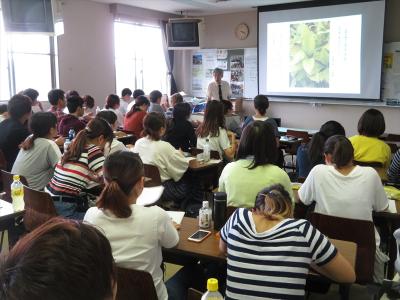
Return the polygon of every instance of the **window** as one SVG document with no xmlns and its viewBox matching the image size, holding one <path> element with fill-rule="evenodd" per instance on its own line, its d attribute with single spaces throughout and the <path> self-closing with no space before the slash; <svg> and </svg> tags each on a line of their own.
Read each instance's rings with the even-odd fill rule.
<svg viewBox="0 0 400 300">
<path fill-rule="evenodd" d="M 44 34 L 30 33 L 9 33 L 4 31 L 3 23 L 0 18 L 0 100 L 7 100 L 13 95 L 27 88 L 33 88 L 39 91 L 39 100 L 47 101 L 47 95 L 48 91 L 57 86 L 56 63 L 56 47 L 54 38 Z"/>
<path fill-rule="evenodd" d="M 162 33 L 161 28 L 142 25 L 118 22 L 114 22 L 115 46 L 116 89 L 116 93 L 119 94 L 123 88 L 143 89 L 147 95 L 153 90 L 159 90 L 163 93 L 167 93 L 168 89 L 167 78 L 167 68 L 164 55 L 162 41 Z"/>
</svg>

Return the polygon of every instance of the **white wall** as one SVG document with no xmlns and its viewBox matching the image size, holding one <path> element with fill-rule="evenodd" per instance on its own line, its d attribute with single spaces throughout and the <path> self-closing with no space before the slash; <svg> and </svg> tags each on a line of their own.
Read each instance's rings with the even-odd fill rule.
<svg viewBox="0 0 400 300">
<path fill-rule="evenodd" d="M 63 0 L 64 34 L 58 38 L 60 88 L 66 91 L 72 89 L 76 90 L 81 94 L 89 94 L 93 96 L 97 102 L 102 105 L 106 96 L 111 93 L 115 93 L 115 75 L 114 56 L 113 33 L 113 19 L 108 5 L 85 0 Z"/>
</svg>

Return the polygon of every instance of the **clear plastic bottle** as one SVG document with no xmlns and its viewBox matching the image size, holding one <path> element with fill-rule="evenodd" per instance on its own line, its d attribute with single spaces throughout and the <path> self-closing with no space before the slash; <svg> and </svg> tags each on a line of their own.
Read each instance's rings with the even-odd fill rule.
<svg viewBox="0 0 400 300">
<path fill-rule="evenodd" d="M 212 211 L 209 206 L 209 202 L 207 201 L 203 201 L 202 206 L 202 207 L 199 211 L 199 227 L 202 228 L 207 229 L 211 227 L 212 213 Z"/>
<path fill-rule="evenodd" d="M 70 139 L 68 138 L 66 138 L 64 144 L 63 148 L 64 146 L 64 153 L 67 151 L 71 143 Z"/>
<path fill-rule="evenodd" d="M 209 139 L 207 138 L 205 143 L 203 147 L 203 156 L 204 162 L 206 162 L 210 161 L 210 150 Z"/>
<path fill-rule="evenodd" d="M 215 278 L 209 278 L 207 281 L 207 292 L 203 294 L 201 300 L 222 300 L 224 299 L 220 292 L 218 290 L 218 280 Z"/>
<path fill-rule="evenodd" d="M 97 106 L 96 109 L 95 114 L 96 112 L 96 116 L 101 110 L 99 106 Z"/>
<path fill-rule="evenodd" d="M 72 128 L 71 128 L 68 133 L 68 138 L 71 142 L 75 137 L 75 130 Z"/>
<path fill-rule="evenodd" d="M 13 182 L 11 185 L 11 190 L 12 204 L 14 211 L 20 211 L 24 209 L 24 193 L 23 186 L 20 180 L 20 176 L 18 175 L 14 175 L 13 178 Z"/>
</svg>

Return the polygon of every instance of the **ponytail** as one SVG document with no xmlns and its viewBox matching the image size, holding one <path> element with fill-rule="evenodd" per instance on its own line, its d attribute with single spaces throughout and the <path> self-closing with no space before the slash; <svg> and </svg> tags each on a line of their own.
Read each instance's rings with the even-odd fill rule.
<svg viewBox="0 0 400 300">
<path fill-rule="evenodd" d="M 82 153 L 84 150 L 86 145 L 90 139 L 93 139 L 103 135 L 105 140 L 111 143 L 114 137 L 112 129 L 108 122 L 106 120 L 99 118 L 95 118 L 89 122 L 86 128 L 80 131 L 72 142 L 69 148 L 64 154 L 61 160 L 62 165 L 70 161 L 76 161 L 80 158 Z"/>
<path fill-rule="evenodd" d="M 39 137 L 34 134 L 33 134 L 29 136 L 18 146 L 22 149 L 26 151 L 31 149 L 33 148 L 35 139 Z"/>
<path fill-rule="evenodd" d="M 45 138 L 50 134 L 50 130 L 53 128 L 55 129 L 57 125 L 57 118 L 53 113 L 49 112 L 39 112 L 34 114 L 33 114 L 29 122 L 29 127 L 32 134 L 25 139 L 19 146 L 24 150 L 31 150 L 34 146 L 34 141 L 38 138 Z"/>
<path fill-rule="evenodd" d="M 131 216 L 132 212 L 129 203 L 129 198 L 127 194 L 121 189 L 118 183 L 117 179 L 113 179 L 112 181 L 107 183 L 96 203 L 97 207 L 104 209 L 107 209 L 113 212 L 114 215 L 119 218 L 127 218 Z M 118 201 L 115 200 L 118 199 Z"/>
<path fill-rule="evenodd" d="M 332 154 L 332 162 L 335 166 L 335 167 L 339 169 L 346 166 L 353 161 L 354 157 L 354 149 L 350 141 L 345 137 L 340 135 L 336 135 L 329 138 L 326 142 L 324 148 L 324 154 Z"/>
<path fill-rule="evenodd" d="M 132 212 L 130 205 L 130 196 L 133 188 L 144 175 L 144 171 L 143 164 L 138 154 L 127 151 L 119 151 L 114 153 L 113 153 L 106 158 L 103 168 L 103 174 L 106 184 L 106 185 L 96 203 L 98 208 L 110 210 L 117 218 L 127 218 L 131 216 Z"/>
</svg>

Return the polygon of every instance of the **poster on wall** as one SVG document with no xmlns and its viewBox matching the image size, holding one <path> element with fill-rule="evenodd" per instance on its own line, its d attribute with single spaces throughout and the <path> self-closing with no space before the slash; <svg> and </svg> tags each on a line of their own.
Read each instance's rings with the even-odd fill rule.
<svg viewBox="0 0 400 300">
<path fill-rule="evenodd" d="M 382 91 L 382 98 L 386 100 L 393 99 L 400 100 L 400 42 L 395 42 L 393 43 L 388 43 L 384 45 L 384 59 L 383 64 Z"/>
<path fill-rule="evenodd" d="M 212 72 L 214 68 L 218 67 L 224 70 L 223 80 L 229 82 L 231 86 L 233 98 L 239 98 L 243 97 L 248 98 L 252 98 L 258 93 L 257 66 L 257 48 L 247 48 L 245 49 L 206 49 L 194 51 L 192 53 L 192 95 L 196 97 L 206 97 L 207 88 L 209 83 L 213 80 Z"/>
</svg>

